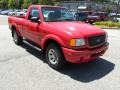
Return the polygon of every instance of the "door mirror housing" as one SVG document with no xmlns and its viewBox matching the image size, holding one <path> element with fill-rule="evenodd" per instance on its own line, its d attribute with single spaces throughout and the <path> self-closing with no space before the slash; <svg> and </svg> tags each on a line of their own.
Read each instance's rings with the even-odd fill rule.
<svg viewBox="0 0 120 90">
<path fill-rule="evenodd" d="M 42 21 L 37 17 L 31 17 L 30 21 L 31 19 L 31 23 L 32 22 L 40 23 Z"/>
</svg>

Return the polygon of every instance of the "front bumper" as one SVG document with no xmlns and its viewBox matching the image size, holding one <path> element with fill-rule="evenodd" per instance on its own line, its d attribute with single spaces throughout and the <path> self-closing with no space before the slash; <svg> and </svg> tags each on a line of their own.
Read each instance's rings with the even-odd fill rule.
<svg viewBox="0 0 120 90">
<path fill-rule="evenodd" d="M 108 48 L 109 44 L 107 42 L 105 45 L 94 49 L 88 50 L 87 49 L 83 50 L 75 50 L 62 47 L 63 53 L 67 61 L 73 63 L 83 63 L 88 62 L 97 58 L 100 56 L 101 56 L 105 53 Z"/>
</svg>

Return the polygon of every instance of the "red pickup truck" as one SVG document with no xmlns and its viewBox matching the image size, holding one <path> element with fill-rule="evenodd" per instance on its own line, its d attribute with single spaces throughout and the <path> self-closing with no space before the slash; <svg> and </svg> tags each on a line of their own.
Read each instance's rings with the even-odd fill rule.
<svg viewBox="0 0 120 90">
<path fill-rule="evenodd" d="M 21 45 L 23 41 L 23 38 L 29 40 L 33 42 L 38 46 L 44 51 L 45 51 L 46 57 L 46 59 L 48 63 L 52 68 L 57 69 L 61 68 L 66 62 L 77 63 L 84 63 L 94 60 L 100 56 L 102 56 L 106 51 L 108 49 L 107 34 L 105 31 L 98 28 L 85 23 L 79 21 L 75 21 L 74 16 L 69 10 L 63 7 L 56 6 L 40 5 L 31 5 L 28 10 L 26 16 L 23 18 L 19 18 L 10 16 L 8 19 L 9 27 L 11 30 L 13 39 L 16 45 Z"/>
</svg>

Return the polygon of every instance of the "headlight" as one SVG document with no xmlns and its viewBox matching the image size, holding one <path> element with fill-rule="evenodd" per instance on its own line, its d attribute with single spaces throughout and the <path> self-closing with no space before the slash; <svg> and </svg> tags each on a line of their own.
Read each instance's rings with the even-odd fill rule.
<svg viewBox="0 0 120 90">
<path fill-rule="evenodd" d="M 70 44 L 71 47 L 80 46 L 84 46 L 85 45 L 85 41 L 82 37 L 81 39 L 71 39 L 69 44 Z"/>
</svg>

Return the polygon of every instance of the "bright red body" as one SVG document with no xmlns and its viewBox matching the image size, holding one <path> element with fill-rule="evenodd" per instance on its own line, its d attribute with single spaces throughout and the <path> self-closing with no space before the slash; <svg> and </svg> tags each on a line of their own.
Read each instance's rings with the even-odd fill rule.
<svg viewBox="0 0 120 90">
<path fill-rule="evenodd" d="M 52 40 L 58 43 L 60 46 L 67 61 L 74 63 L 88 62 L 89 61 L 95 59 L 104 54 L 107 49 L 108 49 L 108 45 L 107 41 L 99 45 L 93 47 L 89 46 L 88 39 L 88 37 L 103 35 L 107 34 L 106 33 L 106 32 L 96 27 L 77 21 L 69 21 L 51 22 L 45 22 L 44 19 L 43 14 L 41 13 L 39 13 L 41 20 L 41 22 L 39 23 L 35 23 L 28 20 L 28 16 L 31 9 L 32 8 L 34 7 L 39 9 L 40 11 L 41 12 L 41 7 L 54 7 L 52 6 L 45 6 L 37 5 L 33 5 L 29 7 L 27 14 L 25 18 L 9 17 L 8 22 L 9 22 L 9 26 L 12 30 L 12 27 L 15 27 L 17 31 L 21 36 L 26 38 L 34 42 L 42 48 L 40 49 L 45 49 L 46 47 L 47 41 L 48 43 L 51 39 Z M 72 39 L 73 38 L 84 38 L 85 40 L 86 45 L 81 47 L 71 47 L 69 44 L 70 39 Z"/>
</svg>

